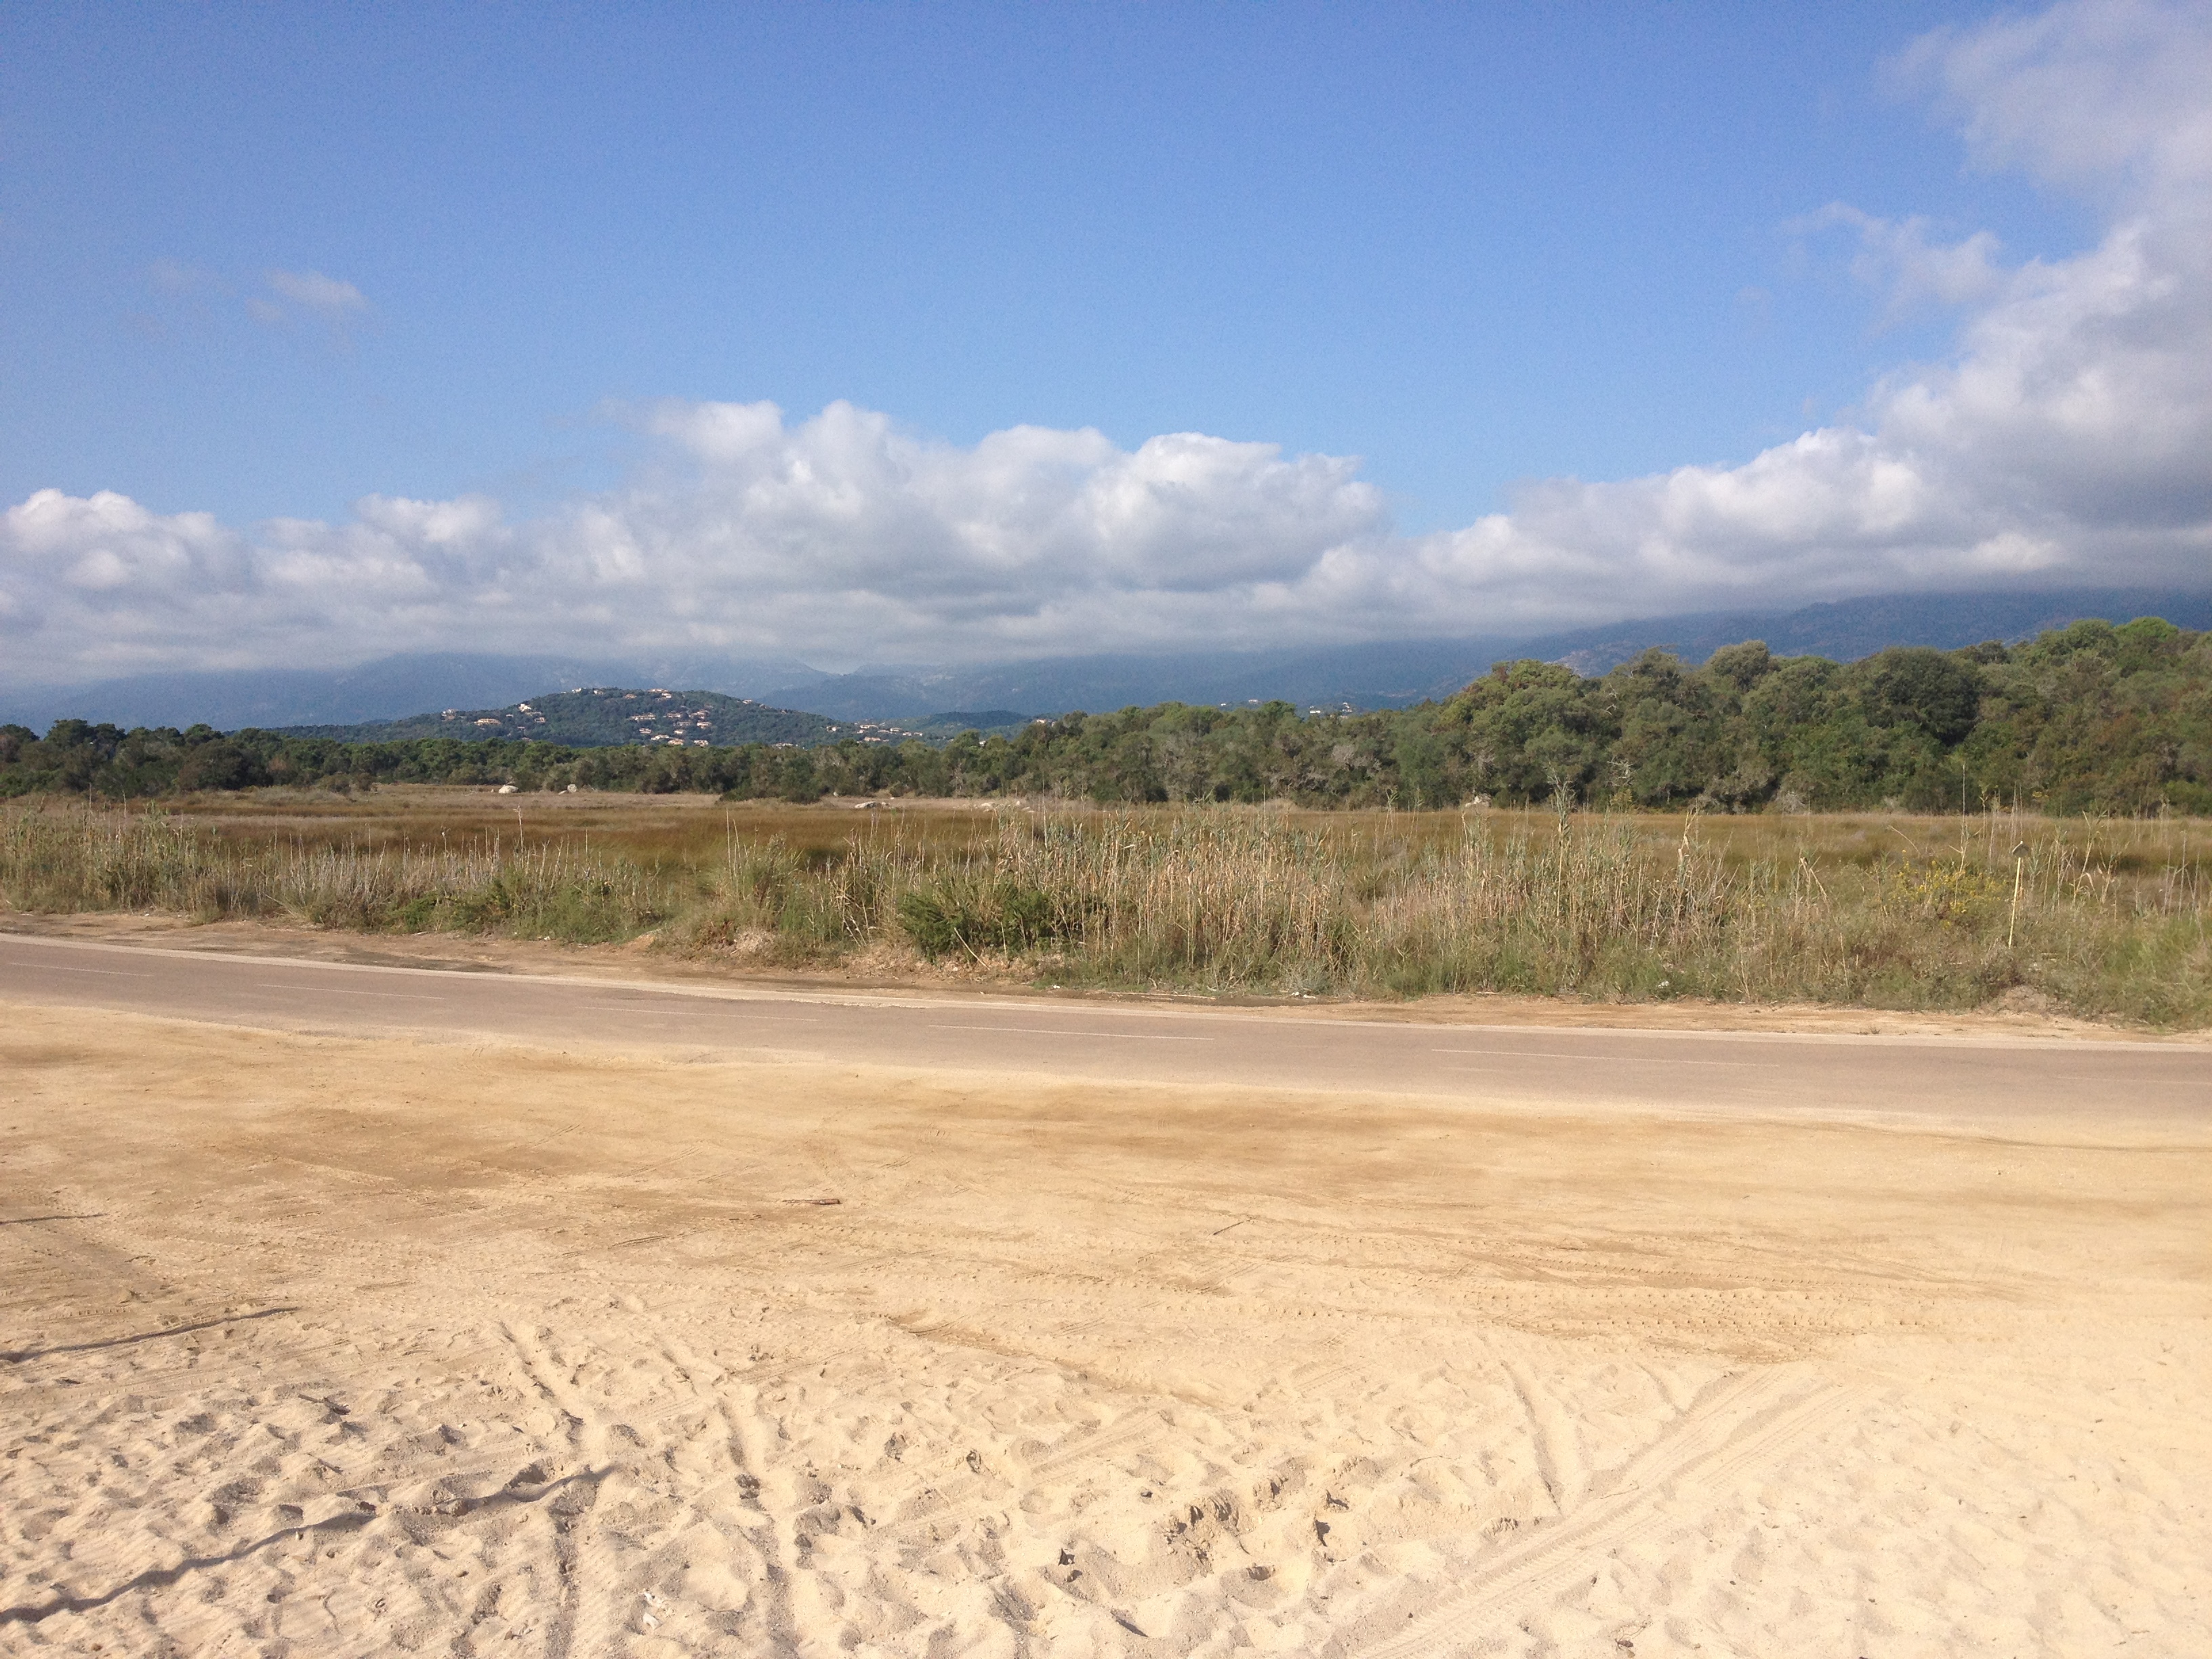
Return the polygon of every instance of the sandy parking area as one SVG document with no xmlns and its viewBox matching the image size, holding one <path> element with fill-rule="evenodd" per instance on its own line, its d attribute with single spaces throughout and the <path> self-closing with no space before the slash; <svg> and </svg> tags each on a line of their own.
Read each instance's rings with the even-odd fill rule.
<svg viewBox="0 0 2212 1659">
<path fill-rule="evenodd" d="M 118 1654 L 527 1653 L 1869 1655 L 2211 1653 L 2212 1136 L 2075 1123 L 1982 1135 L 1814 1121 L 1720 1122 L 1279 1091 L 1138 1087 L 291 1036 L 16 1005 L 0 1024 L 0 1650 Z"/>
</svg>

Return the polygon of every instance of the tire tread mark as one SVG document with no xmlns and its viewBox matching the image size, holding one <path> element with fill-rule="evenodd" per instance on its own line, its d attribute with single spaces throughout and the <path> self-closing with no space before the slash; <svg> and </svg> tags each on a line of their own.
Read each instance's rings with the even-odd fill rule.
<svg viewBox="0 0 2212 1659">
<path fill-rule="evenodd" d="M 762 1496 L 769 1460 L 760 1426 L 767 1420 L 760 1405 L 758 1385 L 738 1372 L 702 1359 L 679 1340 L 660 1337 L 661 1352 L 686 1382 L 695 1400 L 704 1403 L 723 1427 L 721 1452 L 732 1467 L 728 1482 L 738 1494 L 740 1518 L 736 1522 L 759 1560 L 763 1583 L 763 1619 L 767 1632 L 787 1650 L 798 1651 L 799 1636 L 792 1592 L 793 1575 L 787 1539 L 789 1523 L 769 1510 Z M 702 1504 L 705 1492 L 694 1492 L 685 1502 L 696 1512 L 714 1520 Z M 750 1408 L 741 1413 L 734 1389 L 748 1389 L 751 1395 Z"/>
<path fill-rule="evenodd" d="M 561 1505 L 553 1511 L 555 1568 L 559 1594 L 558 1605 L 545 1634 L 544 1651 L 552 1659 L 566 1659 L 577 1650 L 578 1636 L 589 1614 L 599 1611 L 587 1593 L 585 1543 L 592 1501 L 598 1496 L 598 1483 L 593 1483 L 584 1503 Z M 573 1392 L 541 1344 L 537 1329 L 511 1318 L 500 1325 L 517 1364 L 535 1392 L 564 1419 L 572 1454 L 604 1468 L 604 1434 L 588 1402 Z"/>
<path fill-rule="evenodd" d="M 1797 1367 L 1772 1367 L 1736 1375 L 1710 1389 L 1662 1437 L 1632 1461 L 1602 1495 L 1589 1498 L 1553 1528 L 1497 1551 L 1462 1587 L 1413 1626 L 1372 1645 L 1349 1650 L 1358 1659 L 1446 1659 L 1496 1628 L 1496 1620 L 1547 1591 L 1555 1591 L 1586 1569 L 1594 1554 L 1607 1553 L 1664 1524 L 1654 1500 L 1671 1492 L 1722 1489 L 1755 1465 L 1777 1455 L 1841 1410 L 1850 1396 L 1842 1387 L 1806 1377 Z"/>
<path fill-rule="evenodd" d="M 1021 1485 L 1045 1480 L 1143 1438 L 1163 1425 L 1152 1413 L 1137 1409 L 1110 1425 L 1069 1437 L 1022 1468 L 1015 1484 Z M 1000 1506 L 981 1495 L 989 1483 L 982 1477 L 972 1477 L 921 1495 L 887 1530 L 896 1535 L 930 1526 L 958 1524 Z"/>
</svg>

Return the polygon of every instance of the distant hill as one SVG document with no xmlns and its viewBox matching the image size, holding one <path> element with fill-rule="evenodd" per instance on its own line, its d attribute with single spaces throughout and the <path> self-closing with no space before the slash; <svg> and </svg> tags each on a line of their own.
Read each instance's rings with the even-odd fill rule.
<svg viewBox="0 0 2212 1659">
<path fill-rule="evenodd" d="M 1644 619 L 1536 636 L 1508 633 L 1273 650 L 1073 656 L 957 667 L 891 666 L 828 675 L 792 658 L 620 663 L 457 653 L 396 656 L 339 671 L 267 671 L 146 676 L 75 685 L 0 685 L 0 720 L 40 728 L 67 716 L 128 726 L 335 726 L 399 720 L 422 708 L 470 710 L 472 719 L 502 714 L 554 687 L 685 685 L 764 707 L 809 712 L 836 723 L 875 722 L 945 732 L 1081 709 L 1093 714 L 1168 701 L 1231 706 L 1280 698 L 1304 708 L 1385 708 L 1448 696 L 1501 660 L 1532 656 L 1595 675 L 1656 645 L 1697 664 L 1721 646 L 1760 637 L 1778 654 L 1814 654 L 1849 662 L 1897 644 L 1954 648 L 1992 638 L 2014 641 L 2086 617 L 2117 621 L 2152 614 L 2191 629 L 2212 628 L 2212 591 L 2101 588 L 2027 592 L 1888 594 L 1786 610 L 1744 609 Z"/>
<path fill-rule="evenodd" d="M 1993 640 L 2012 644 L 2087 617 L 2118 623 L 2152 615 L 2193 630 L 2212 629 L 2212 592 L 2144 589 L 2094 589 L 1993 594 L 1902 594 L 1824 603 L 1785 612 L 1746 611 L 1686 615 L 1582 630 L 1525 641 L 1515 653 L 1563 663 L 1586 676 L 1597 676 L 1656 646 L 1669 650 L 1689 664 L 1701 664 L 1717 649 L 1749 639 L 1763 639 L 1775 655 L 1811 655 L 1848 663 L 1899 645 L 1954 649 Z M 1445 695 L 1458 687 L 1438 684 L 1431 695 Z"/>
<path fill-rule="evenodd" d="M 770 689 L 760 694 L 769 701 L 789 701 L 839 718 L 916 719 L 945 708 L 1028 710 L 1032 715 L 1055 715 L 1076 709 L 1096 713 L 1172 701 L 1197 704 L 1231 705 L 1281 698 L 1303 707 L 1372 708 L 1407 706 L 1431 694 L 1430 687 L 1449 680 L 1455 686 L 1483 672 L 1492 661 L 1519 654 L 1522 641 L 1510 635 L 1468 639 L 1398 641 L 1340 647 L 1052 658 L 955 669 L 878 670 L 818 678 L 807 684 Z"/>
<path fill-rule="evenodd" d="M 1005 709 L 941 711 L 906 722 L 920 735 L 935 742 L 973 731 L 986 735 L 1011 735 L 1032 722 L 1035 717 Z"/>
<path fill-rule="evenodd" d="M 1007 736 L 940 743 L 889 740 L 902 727 L 859 726 L 693 693 L 598 689 L 489 713 L 455 712 L 367 728 L 369 736 L 427 728 L 438 735 L 384 744 L 346 744 L 268 731 L 131 731 L 69 720 L 41 735 L 0 724 L 0 798 L 80 793 L 115 800 L 279 785 L 351 791 L 382 781 L 513 786 L 519 790 L 701 791 L 733 799 L 1025 795 L 1110 802 L 1297 799 L 1303 805 L 1416 808 L 1556 800 L 1675 811 L 1974 811 L 1976 804 L 2058 813 L 2212 815 L 2212 761 L 2203 741 L 2212 673 L 2212 635 L 2149 617 L 2119 624 L 2087 618 L 2021 645 L 1887 650 L 1848 665 L 1742 644 L 1692 669 L 1665 655 L 1589 678 L 1556 662 L 1522 661 L 1478 678 L 1447 702 L 1304 720 L 1285 702 L 1225 708 L 1171 702 L 1025 723 Z M 542 735 L 581 738 L 589 748 L 527 740 Z M 966 726 L 1005 709 L 946 715 Z M 848 732 L 875 741 L 826 741 Z"/>
<path fill-rule="evenodd" d="M 793 658 L 750 660 L 696 659 L 629 661 L 437 652 L 395 655 L 339 670 L 256 670 L 144 675 L 76 684 L 0 684 L 0 721 L 15 720 L 42 729 L 58 718 L 76 718 L 131 726 L 186 727 L 201 722 L 225 730 L 368 723 L 406 719 L 424 709 L 495 709 L 556 690 L 598 686 L 698 686 L 735 697 L 778 701 L 765 696 L 771 687 L 802 686 L 824 677 Z"/>
<path fill-rule="evenodd" d="M 841 721 L 709 691 L 598 687 L 534 696 L 497 709 L 450 709 L 395 720 L 274 728 L 283 735 L 356 743 L 386 742 L 441 737 L 473 740 L 524 739 L 576 747 L 637 745 L 722 746 L 759 743 L 813 746 L 845 740 L 892 741 L 920 734 L 911 729 L 874 721 Z"/>
<path fill-rule="evenodd" d="M 2118 622 L 2151 614 L 2191 629 L 2212 629 L 2212 590 L 2078 589 L 2038 592 L 1884 595 L 1782 611 L 1749 610 L 1665 617 L 1534 636 L 1500 635 L 1275 650 L 1053 658 L 952 670 L 871 670 L 764 690 L 758 695 L 845 719 L 910 720 L 945 707 L 1020 708 L 1050 716 L 1079 708 L 1094 714 L 1170 701 L 1230 706 L 1281 698 L 1304 708 L 1386 709 L 1449 696 L 1499 661 L 1526 658 L 1563 663 L 1595 677 L 1655 646 L 1696 665 L 1723 646 L 1761 637 L 1776 654 L 1820 655 L 1847 663 L 1895 645 L 1956 648 L 1992 639 L 2016 641 L 2088 617 Z"/>
</svg>

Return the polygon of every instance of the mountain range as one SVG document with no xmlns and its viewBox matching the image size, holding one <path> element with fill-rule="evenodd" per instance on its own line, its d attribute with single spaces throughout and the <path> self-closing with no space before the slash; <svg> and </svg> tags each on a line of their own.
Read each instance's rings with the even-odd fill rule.
<svg viewBox="0 0 2212 1659">
<path fill-rule="evenodd" d="M 386 721 L 296 726 L 279 728 L 290 735 L 362 744 L 445 737 L 467 740 L 516 738 L 574 746 L 650 745 L 718 746 L 757 743 L 811 745 L 851 737 L 904 737 L 902 731 L 773 707 L 710 691 L 594 687 L 539 695 L 502 708 L 444 710 Z"/>
<path fill-rule="evenodd" d="M 83 684 L 0 685 L 0 720 L 40 728 L 69 716 L 125 725 L 347 727 L 422 717 L 424 709 L 470 711 L 472 719 L 496 716 L 555 694 L 595 686 L 686 687 L 840 722 L 883 722 L 934 734 L 1081 708 L 1093 712 L 1168 701 L 1224 704 L 1285 698 L 1304 708 L 1395 708 L 1449 694 L 1500 660 L 1534 656 L 1597 675 L 1656 645 L 1697 663 L 1723 645 L 1759 637 L 1778 654 L 1816 654 L 1849 661 L 1897 644 L 1953 648 L 1988 640 L 2017 640 L 2089 616 L 2117 620 L 2153 614 L 2191 629 L 2212 629 L 2212 590 L 2101 589 L 2027 592 L 1889 594 L 1781 611 L 1749 609 L 1656 617 L 1540 635 L 1497 635 L 1259 651 L 1072 656 L 961 667 L 891 667 L 830 675 L 793 659 L 585 659 L 564 657 L 428 653 L 392 656 L 338 672 L 293 670 L 162 674 Z"/>
<path fill-rule="evenodd" d="M 791 703 L 839 718 L 901 719 L 956 703 L 1058 714 L 1078 708 L 1096 712 L 1169 701 L 1221 704 L 1282 698 L 1307 708 L 1404 707 L 1449 696 L 1498 661 L 1525 658 L 1559 662 L 1595 677 L 1655 646 L 1698 664 L 1721 647 L 1759 637 L 1778 655 L 1818 655 L 1848 662 L 1900 644 L 1954 648 L 1991 640 L 2016 641 L 2090 616 L 2118 621 L 2154 614 L 2191 629 L 2212 629 L 2212 591 L 2086 589 L 2033 593 L 1888 595 L 1817 605 L 1787 611 L 1747 610 L 1684 614 L 1535 636 L 1474 636 L 1270 651 L 1060 658 L 964 669 L 826 675 L 759 693 L 765 702 Z"/>
<path fill-rule="evenodd" d="M 707 690 L 592 687 L 539 695 L 497 708 L 448 709 L 384 721 L 301 725 L 272 728 L 289 736 L 366 744 L 445 737 L 461 740 L 524 739 L 576 747 L 630 746 L 727 746 L 754 743 L 810 746 L 842 741 L 890 742 L 909 738 L 941 738 L 970 729 L 1006 729 L 1021 725 L 1026 717 L 1005 710 L 944 714 L 924 721 L 899 723 L 867 720 L 841 720 Z"/>
<path fill-rule="evenodd" d="M 198 721 L 222 729 L 349 725 L 410 718 L 428 710 L 490 710 L 557 690 L 608 685 L 709 688 L 729 696 L 757 699 L 769 690 L 828 678 L 797 659 L 603 659 L 557 656 L 438 653 L 396 654 L 342 670 L 242 670 L 143 675 L 75 684 L 0 685 L 0 718 L 43 729 L 57 718 L 79 718 L 126 726 L 189 726 Z"/>
</svg>

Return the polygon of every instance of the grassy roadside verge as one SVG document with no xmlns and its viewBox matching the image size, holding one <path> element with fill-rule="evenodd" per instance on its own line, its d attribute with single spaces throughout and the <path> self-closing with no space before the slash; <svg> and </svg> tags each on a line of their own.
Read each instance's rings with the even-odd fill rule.
<svg viewBox="0 0 2212 1659">
<path fill-rule="evenodd" d="M 757 826 L 652 848 L 613 839 L 597 847 L 526 827 L 409 841 L 225 832 L 183 815 L 46 804 L 0 807 L 0 901 L 21 911 L 154 910 L 205 920 L 260 917 L 374 933 L 446 931 L 595 943 L 653 934 L 658 948 L 708 959 L 776 966 L 933 960 L 984 974 L 1085 986 L 1377 996 L 1490 990 L 1630 1001 L 1683 997 L 1956 1011 L 2010 998 L 2055 1012 L 2177 1029 L 2212 1024 L 2212 871 L 2191 826 L 1988 817 L 1875 826 L 1814 818 L 1690 819 L 1601 813 L 1405 814 L 1352 821 L 1260 807 L 1011 811 L 980 816 L 958 836 L 873 821 L 805 845 Z"/>
</svg>

